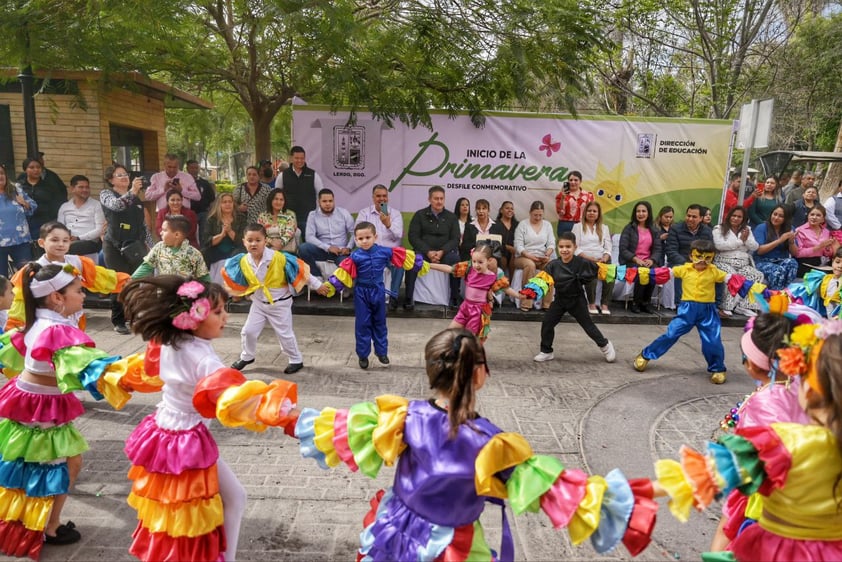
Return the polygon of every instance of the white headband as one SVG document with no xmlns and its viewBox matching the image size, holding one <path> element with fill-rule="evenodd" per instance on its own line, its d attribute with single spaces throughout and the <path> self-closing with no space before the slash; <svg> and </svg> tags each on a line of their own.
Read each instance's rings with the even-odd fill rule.
<svg viewBox="0 0 842 562">
<path fill-rule="evenodd" d="M 30 290 L 35 298 L 39 298 L 44 297 L 55 291 L 59 291 L 77 279 L 77 275 L 66 271 L 63 268 L 59 273 L 52 278 L 42 281 L 33 278 L 30 283 Z"/>
</svg>

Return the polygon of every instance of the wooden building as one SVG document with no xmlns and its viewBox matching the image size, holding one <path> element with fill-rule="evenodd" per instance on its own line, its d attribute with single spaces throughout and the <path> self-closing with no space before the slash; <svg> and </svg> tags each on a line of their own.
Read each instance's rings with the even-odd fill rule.
<svg viewBox="0 0 842 562">
<path fill-rule="evenodd" d="M 88 175 L 96 192 L 104 185 L 103 170 L 115 160 L 135 171 L 161 171 L 166 150 L 165 108 L 208 109 L 212 107 L 210 103 L 188 93 L 136 73 L 106 75 L 96 71 L 51 71 L 35 73 L 36 115 L 39 150 L 43 153 L 46 166 L 57 173 L 67 184 L 74 174 Z M 21 164 L 27 156 L 21 87 L 17 78 L 17 70 L 5 69 L 0 72 L 8 81 L 0 86 L 0 158 L 9 168 L 11 177 L 15 177 L 22 171 Z"/>
</svg>

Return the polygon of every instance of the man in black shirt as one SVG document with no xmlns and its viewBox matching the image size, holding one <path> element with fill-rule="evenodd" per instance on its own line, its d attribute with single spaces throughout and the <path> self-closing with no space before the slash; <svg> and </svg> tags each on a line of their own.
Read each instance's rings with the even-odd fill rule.
<svg viewBox="0 0 842 562">
<path fill-rule="evenodd" d="M 304 149 L 300 146 L 293 146 L 290 152 L 290 167 L 283 171 L 277 178 L 274 187 L 283 189 L 286 201 L 286 207 L 295 212 L 298 226 L 303 238 L 306 231 L 306 224 L 309 213 L 315 210 L 317 205 L 317 198 L 316 194 L 322 190 L 324 186 L 321 178 L 317 173 L 306 165 L 306 155 Z"/>
<path fill-rule="evenodd" d="M 192 203 L 191 208 L 197 215 L 198 229 L 198 237 L 200 245 L 204 244 L 204 240 L 206 223 L 210 207 L 216 198 L 214 186 L 206 179 L 199 177 L 200 166 L 197 160 L 188 160 L 186 163 L 186 170 L 194 179 L 201 196 L 199 201 Z"/>
</svg>

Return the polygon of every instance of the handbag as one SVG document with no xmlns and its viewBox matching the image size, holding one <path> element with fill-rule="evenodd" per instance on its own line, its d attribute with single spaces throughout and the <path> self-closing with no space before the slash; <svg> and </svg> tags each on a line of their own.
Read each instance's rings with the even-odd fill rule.
<svg viewBox="0 0 842 562">
<path fill-rule="evenodd" d="M 124 242 L 120 249 L 120 254 L 135 268 L 140 265 L 147 253 L 147 249 L 144 243 L 138 240 L 134 240 L 132 241 Z"/>
</svg>

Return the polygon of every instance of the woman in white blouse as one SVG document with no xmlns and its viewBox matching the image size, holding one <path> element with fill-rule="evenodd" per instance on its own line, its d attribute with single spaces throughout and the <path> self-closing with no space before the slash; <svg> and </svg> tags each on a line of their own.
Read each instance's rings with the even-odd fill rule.
<svg viewBox="0 0 842 562">
<path fill-rule="evenodd" d="M 552 226 L 549 222 L 543 219 L 544 213 L 544 204 L 540 201 L 535 201 L 530 205 L 529 219 L 520 222 L 516 228 L 514 236 L 515 257 L 513 261 L 514 269 L 523 269 L 523 284 L 527 283 L 530 278 L 534 277 L 537 270 L 542 270 L 555 256 L 555 239 Z M 521 310 L 528 311 L 532 308 L 532 301 L 527 299 L 521 299 Z M 551 293 L 545 296 L 544 304 L 548 306 L 551 299 Z"/>
<path fill-rule="evenodd" d="M 750 254 L 757 250 L 759 245 L 748 225 L 748 215 L 742 206 L 737 206 L 726 215 L 720 224 L 713 228 L 713 238 L 717 253 L 713 263 L 720 269 L 728 273 L 736 273 L 752 281 L 763 283 L 764 278 L 763 274 L 755 268 Z M 731 316 L 734 312 L 746 316 L 756 316 L 759 304 L 749 302 L 747 298 L 732 295 L 727 291 L 723 291 L 719 306 L 721 316 Z"/>
<path fill-rule="evenodd" d="M 576 238 L 576 249 L 575 254 L 595 263 L 611 263 L 612 245 L 611 235 L 607 226 L 603 224 L 601 207 L 598 202 L 592 201 L 587 204 L 582 215 L 581 221 L 573 226 L 572 231 Z M 613 293 L 614 282 L 602 282 L 600 309 L 597 308 L 595 297 L 598 280 L 594 279 L 584 286 L 589 305 L 589 313 L 594 314 L 600 313 L 610 316 L 610 311 L 608 305 Z"/>
</svg>

